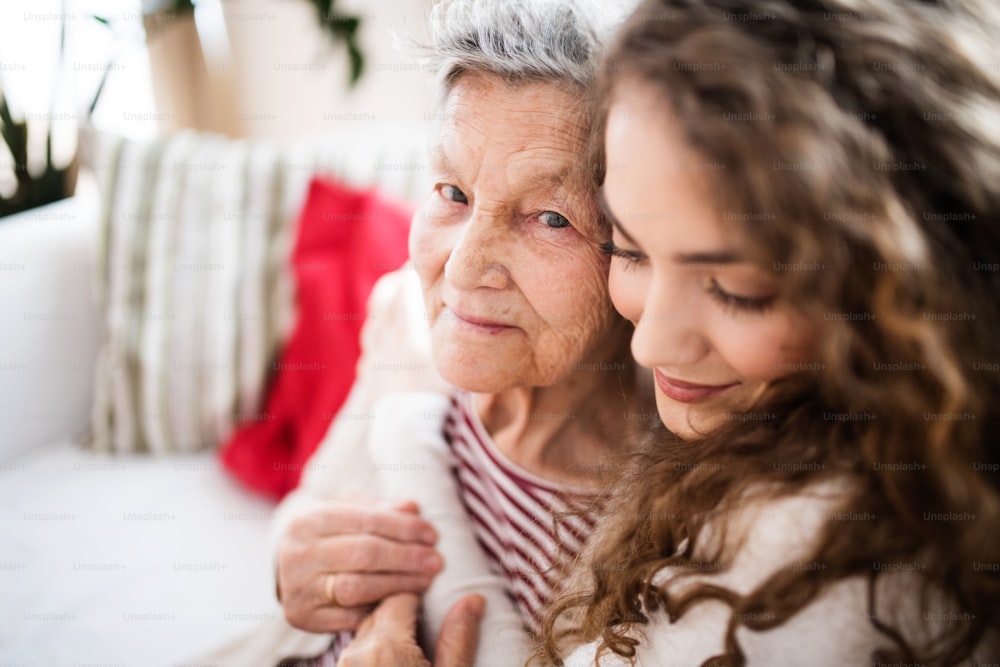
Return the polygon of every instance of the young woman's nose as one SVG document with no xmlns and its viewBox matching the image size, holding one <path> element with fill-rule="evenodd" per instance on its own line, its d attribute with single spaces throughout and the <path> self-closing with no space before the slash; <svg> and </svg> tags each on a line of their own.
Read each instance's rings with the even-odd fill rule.
<svg viewBox="0 0 1000 667">
<path fill-rule="evenodd" d="M 644 302 L 643 310 L 636 322 L 631 345 L 632 352 L 637 362 L 646 367 L 666 367 L 679 368 L 692 365 L 708 354 L 710 347 L 706 338 L 700 330 L 700 313 L 696 312 L 687 299 L 669 284 L 652 285 Z"/>
</svg>

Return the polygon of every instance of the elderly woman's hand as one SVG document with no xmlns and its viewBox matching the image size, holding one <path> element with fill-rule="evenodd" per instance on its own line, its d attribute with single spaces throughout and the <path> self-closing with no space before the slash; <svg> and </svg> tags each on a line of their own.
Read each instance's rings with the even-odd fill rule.
<svg viewBox="0 0 1000 667">
<path fill-rule="evenodd" d="M 310 632 L 323 633 L 355 629 L 371 606 L 390 595 L 403 592 L 420 593 L 425 591 L 443 564 L 433 545 L 437 539 L 433 526 L 419 517 L 416 505 L 411 502 L 391 504 L 374 502 L 319 501 L 293 519 L 279 544 L 277 562 L 278 587 L 286 618 L 291 625 Z"/>
<path fill-rule="evenodd" d="M 361 624 L 355 637 L 344 651 L 336 664 L 340 667 L 428 667 L 472 667 L 475 660 L 479 629 L 485 607 L 485 600 L 479 595 L 470 595 L 462 598 L 450 608 L 439 635 L 433 663 L 427 660 L 416 640 L 416 628 L 419 599 L 414 594 L 400 594 L 385 598 L 372 615 Z"/>
</svg>

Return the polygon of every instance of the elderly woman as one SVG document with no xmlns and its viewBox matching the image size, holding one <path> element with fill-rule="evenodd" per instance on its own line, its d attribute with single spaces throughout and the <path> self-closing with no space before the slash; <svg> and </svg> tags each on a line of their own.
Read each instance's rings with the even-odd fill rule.
<svg viewBox="0 0 1000 667">
<path fill-rule="evenodd" d="M 614 313 L 607 291 L 608 259 L 599 248 L 610 237 L 595 198 L 600 174 L 591 155 L 595 99 L 592 91 L 600 42 L 610 22 L 594 2 L 449 2 L 434 7 L 430 53 L 441 83 L 440 112 L 431 152 L 433 186 L 414 218 L 409 245 L 419 291 L 410 293 L 414 272 L 392 276 L 374 295 L 394 304 L 371 317 L 365 333 L 365 356 L 374 360 L 381 394 L 426 387 L 414 374 L 426 363 L 420 355 L 399 358 L 397 347 L 415 344 L 423 332 L 393 330 L 393 309 L 408 308 L 422 296 L 434 367 L 449 387 L 442 415 L 424 413 L 426 422 L 443 417 L 440 432 L 457 461 L 457 480 L 447 470 L 424 484 L 457 487 L 465 522 L 479 540 L 472 543 L 502 576 L 528 630 L 533 632 L 566 564 L 577 555 L 595 522 L 595 505 L 618 455 L 630 448 L 629 415 L 646 414 L 627 346 L 629 324 Z M 277 581 L 287 621 L 320 639 L 282 644 L 301 656 L 338 633 L 324 660 L 332 663 L 370 606 L 396 592 L 425 592 L 445 564 L 434 547 L 435 534 L 451 527 L 420 518 L 412 503 L 380 504 L 343 497 L 347 480 L 336 473 L 362 444 L 339 437 L 335 429 L 309 466 L 302 486 L 283 509 L 277 556 Z M 397 424 L 395 431 L 401 440 L 414 435 Z M 421 413 L 417 410 L 412 431 L 420 430 Z M 380 428 L 394 417 L 373 419 Z M 350 399 L 344 410 L 358 410 Z"/>
</svg>

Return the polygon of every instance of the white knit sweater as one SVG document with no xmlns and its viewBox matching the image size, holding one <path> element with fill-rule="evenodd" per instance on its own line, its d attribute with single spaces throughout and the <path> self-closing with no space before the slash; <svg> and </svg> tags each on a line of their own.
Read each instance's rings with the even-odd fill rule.
<svg viewBox="0 0 1000 667">
<path fill-rule="evenodd" d="M 774 629 L 758 633 L 742 627 L 735 635 L 750 667 L 871 667 L 875 650 L 892 648 L 892 643 L 872 626 L 868 604 L 868 587 L 865 577 L 858 576 L 830 585 L 802 611 Z M 694 576 L 691 581 L 713 582 L 744 595 L 781 569 L 792 568 L 815 571 L 824 565 L 809 560 L 819 533 L 830 520 L 844 520 L 840 512 L 845 486 L 825 482 L 808 492 L 744 508 L 731 522 L 743 528 L 744 543 L 727 571 Z M 656 612 L 636 636 L 640 640 L 635 663 L 639 667 L 698 667 L 709 658 L 723 654 L 726 629 L 733 613 L 723 602 L 707 601 L 696 604 L 672 624 L 663 612 Z M 910 641 L 917 644 L 936 632 L 947 633 L 954 622 L 937 620 L 962 611 L 940 599 L 927 614 L 918 607 L 919 563 L 872 564 L 885 571 L 878 579 L 877 618 L 888 621 Z M 631 663 L 606 650 L 598 661 L 596 642 L 575 648 L 566 661 L 567 667 L 620 667 Z M 1000 647 L 994 637 L 983 643 L 966 665 L 1000 664 Z M 664 570 L 655 581 L 664 582 L 671 573 Z M 883 663 L 883 667 L 912 667 L 906 664 Z"/>
</svg>

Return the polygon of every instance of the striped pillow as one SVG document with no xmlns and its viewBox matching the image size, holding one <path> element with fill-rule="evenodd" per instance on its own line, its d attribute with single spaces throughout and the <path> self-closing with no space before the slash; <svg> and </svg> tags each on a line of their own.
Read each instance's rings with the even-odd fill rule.
<svg viewBox="0 0 1000 667">
<path fill-rule="evenodd" d="M 313 173 L 329 172 L 359 186 L 383 182 L 391 192 L 412 199 L 423 177 L 420 140 L 389 146 L 395 161 L 376 150 L 327 141 L 279 145 L 271 141 L 235 139 L 185 130 L 154 142 L 139 142 L 91 131 L 84 138 L 84 163 L 97 173 L 103 201 L 96 292 L 105 323 L 97 366 L 90 448 L 110 452 L 186 452 L 217 447 L 241 421 L 267 418 L 259 413 L 270 367 L 294 320 L 294 288 L 289 263 L 297 214 Z M 385 164 L 412 164 L 420 168 L 379 170 Z"/>
</svg>

